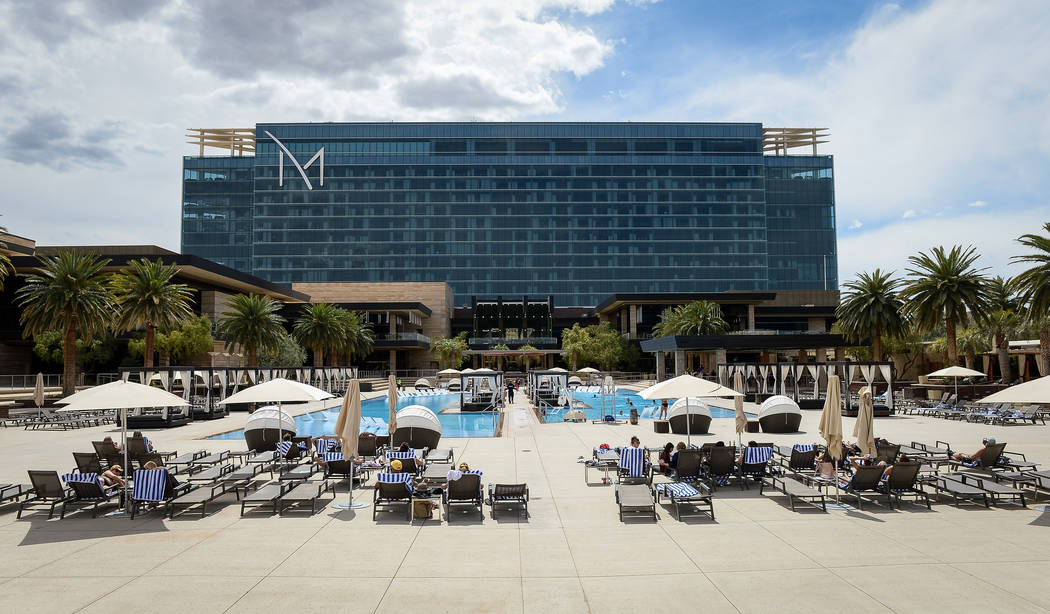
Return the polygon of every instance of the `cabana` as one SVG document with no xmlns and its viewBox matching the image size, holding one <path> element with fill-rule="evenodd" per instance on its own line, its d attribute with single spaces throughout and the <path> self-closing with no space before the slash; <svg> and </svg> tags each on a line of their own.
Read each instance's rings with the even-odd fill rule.
<svg viewBox="0 0 1050 614">
<path fill-rule="evenodd" d="M 823 409 L 829 374 L 839 375 L 843 396 L 842 411 L 844 415 L 855 415 L 857 410 L 851 393 L 869 385 L 876 393 L 875 415 L 888 415 L 894 412 L 895 367 L 891 361 L 830 361 L 810 363 L 785 362 L 769 363 L 721 363 L 717 366 L 718 382 L 726 386 L 732 386 L 733 376 L 739 372 L 744 383 L 745 398 L 760 403 L 775 395 L 787 396 L 798 404 L 801 409 Z"/>
<path fill-rule="evenodd" d="M 294 420 L 277 405 L 267 405 L 256 410 L 246 421 L 244 433 L 247 448 L 258 452 L 274 450 L 277 443 L 281 441 L 285 435 L 296 436 L 297 428 Z"/>
<path fill-rule="evenodd" d="M 440 420 L 434 412 L 422 405 L 410 405 L 396 412 L 396 429 L 391 435 L 391 445 L 396 448 L 406 441 L 412 449 L 427 448 L 436 448 L 441 438 L 442 430 Z"/>
<path fill-rule="evenodd" d="M 762 431 L 768 433 L 790 433 L 798 431 L 802 415 L 798 404 L 788 396 L 776 395 L 765 400 L 761 405 L 759 413 L 759 422 Z"/>
<path fill-rule="evenodd" d="M 461 411 L 467 412 L 488 411 L 499 411 L 503 405 L 503 374 L 490 369 L 478 369 L 468 373 L 464 371 L 460 376 L 460 383 Z"/>
<path fill-rule="evenodd" d="M 428 390 L 432 390 L 433 388 L 428 379 L 424 378 L 420 378 L 415 382 L 414 387 L 417 391 Z"/>
<path fill-rule="evenodd" d="M 538 406 L 542 404 L 553 406 L 559 406 L 559 399 L 567 397 L 566 392 L 568 388 L 568 373 L 563 369 L 535 370 L 528 372 L 528 389 L 529 397 L 533 404 Z"/>
<path fill-rule="evenodd" d="M 708 433 L 712 419 L 712 415 L 708 405 L 696 397 L 688 397 L 675 400 L 667 414 L 671 433 L 692 435 Z"/>
</svg>

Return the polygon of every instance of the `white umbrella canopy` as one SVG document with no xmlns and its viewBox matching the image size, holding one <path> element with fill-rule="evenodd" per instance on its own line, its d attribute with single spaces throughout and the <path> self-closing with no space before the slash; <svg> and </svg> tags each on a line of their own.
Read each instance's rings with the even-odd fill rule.
<svg viewBox="0 0 1050 614">
<path fill-rule="evenodd" d="M 985 374 L 979 371 L 959 366 L 950 366 L 928 374 L 927 377 L 951 377 L 955 378 L 962 377 L 967 377 L 984 376 Z"/>
<path fill-rule="evenodd" d="M 475 370 L 471 368 L 468 368 L 463 370 L 459 373 L 464 374 L 469 374 L 475 372 Z"/>
<path fill-rule="evenodd" d="M 547 370 L 551 372 L 565 373 L 569 372 L 565 369 L 560 367 L 557 367 Z"/>
<path fill-rule="evenodd" d="M 714 382 L 686 374 L 656 384 L 637 393 L 639 397 L 647 400 L 692 397 L 743 397 L 742 393 Z"/>
<path fill-rule="evenodd" d="M 459 370 L 452 368 L 448 368 L 437 372 L 437 375 L 442 376 L 453 376 L 458 375 L 461 373 Z"/>
<path fill-rule="evenodd" d="M 873 406 L 872 391 L 870 387 L 864 387 L 860 392 L 860 400 L 857 417 L 853 431 L 853 435 L 856 439 L 857 444 L 863 453 L 872 455 L 876 454 L 875 440 L 873 430 Z"/>
<path fill-rule="evenodd" d="M 1046 376 L 1004 389 L 978 400 L 977 403 L 1028 403 L 1045 404 L 1050 403 L 1050 376 Z"/>
<path fill-rule="evenodd" d="M 828 377 L 828 389 L 827 396 L 819 424 L 819 432 L 827 444 L 830 456 L 836 461 L 842 458 L 842 431 L 841 408 L 841 385 L 838 375 L 833 374 Z"/>
<path fill-rule="evenodd" d="M 189 402 L 178 396 L 158 388 L 121 380 L 111 382 L 84 390 L 55 402 L 64 406 L 57 411 L 74 411 L 120 409 L 159 407 L 190 406 Z"/>
<path fill-rule="evenodd" d="M 276 378 L 264 383 L 254 385 L 231 395 L 217 404 L 221 405 L 247 403 L 308 402 L 334 398 L 333 394 L 307 384 L 283 378 Z"/>
<path fill-rule="evenodd" d="M 957 366 L 950 366 L 928 374 L 927 377 L 949 377 L 953 378 L 955 385 L 955 395 L 956 403 L 958 403 L 958 378 L 963 377 L 985 376 L 985 374 L 978 371 Z"/>
<path fill-rule="evenodd" d="M 585 367 L 577 370 L 576 373 L 600 373 L 600 371 L 591 367 Z"/>
<path fill-rule="evenodd" d="M 473 374 L 495 374 L 498 373 L 494 370 L 487 368 L 483 368 L 472 371 Z"/>
</svg>

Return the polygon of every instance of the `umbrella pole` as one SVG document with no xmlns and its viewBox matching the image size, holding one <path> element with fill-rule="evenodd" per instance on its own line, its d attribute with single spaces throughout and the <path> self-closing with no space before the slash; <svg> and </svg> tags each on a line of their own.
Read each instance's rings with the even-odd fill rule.
<svg viewBox="0 0 1050 614">
<path fill-rule="evenodd" d="M 127 446 L 126 426 L 127 418 L 127 408 L 121 408 L 121 423 L 122 431 L 121 436 L 123 448 L 124 462 L 124 468 L 123 477 L 124 483 L 122 489 L 122 508 L 107 514 L 106 517 L 114 518 L 121 517 L 130 517 L 128 510 L 128 501 L 129 501 L 127 484 L 132 474 L 129 470 L 128 464 L 129 462 L 129 456 Z"/>
</svg>

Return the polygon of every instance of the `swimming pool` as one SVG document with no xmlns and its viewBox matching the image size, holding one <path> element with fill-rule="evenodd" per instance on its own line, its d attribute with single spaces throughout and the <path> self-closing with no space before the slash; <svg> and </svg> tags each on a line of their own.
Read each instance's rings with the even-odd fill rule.
<svg viewBox="0 0 1050 614">
<path fill-rule="evenodd" d="M 400 396 L 397 406 L 398 410 L 411 405 L 421 405 L 435 412 L 442 425 L 442 436 L 455 438 L 468 437 L 493 437 L 495 433 L 495 423 L 499 418 L 490 413 L 442 413 L 443 410 L 459 408 L 459 394 L 435 394 L 422 396 Z M 314 437 L 333 434 L 340 407 L 300 415 L 294 418 L 298 435 Z M 387 420 L 389 413 L 387 397 L 385 396 L 362 402 L 362 432 L 369 431 L 379 435 L 389 434 Z M 244 435 L 243 429 L 208 437 L 211 439 L 242 439 Z"/>
<path fill-rule="evenodd" d="M 614 399 L 613 415 L 617 418 L 628 418 L 632 406 L 638 409 L 640 419 L 654 418 L 658 415 L 661 401 L 644 400 L 634 392 L 626 389 L 617 389 Z M 576 403 L 582 403 L 590 407 L 577 407 L 585 413 L 588 420 L 597 420 L 602 418 L 600 395 L 596 392 L 582 391 L 577 390 L 574 395 Z M 735 413 L 731 406 L 729 408 L 713 405 L 708 402 L 712 418 L 733 418 Z M 674 403 L 675 399 L 668 399 L 669 406 Z M 557 422 L 559 417 L 552 417 L 551 421 Z"/>
</svg>

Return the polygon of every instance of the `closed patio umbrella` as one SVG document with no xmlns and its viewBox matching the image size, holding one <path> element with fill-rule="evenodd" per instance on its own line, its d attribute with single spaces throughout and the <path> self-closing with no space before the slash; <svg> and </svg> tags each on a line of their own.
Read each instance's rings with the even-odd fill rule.
<svg viewBox="0 0 1050 614">
<path fill-rule="evenodd" d="M 44 391 L 44 378 L 42 373 L 38 371 L 36 378 L 33 394 L 33 400 L 38 408 L 42 408 L 45 402 Z"/>
<path fill-rule="evenodd" d="M 388 380 L 388 403 L 389 407 L 388 426 L 388 435 L 392 436 L 397 427 L 397 409 L 398 397 L 396 387 L 396 380 L 394 375 L 389 375 Z"/>
<path fill-rule="evenodd" d="M 819 432 L 827 444 L 830 456 L 836 461 L 840 460 L 842 456 L 842 431 L 841 408 L 841 395 L 840 380 L 837 374 L 831 374 L 828 379 L 828 389 L 827 396 L 819 424 Z"/>
<path fill-rule="evenodd" d="M 875 438 L 873 432 L 873 406 L 872 391 L 870 387 L 864 387 L 860 392 L 860 401 L 853 434 L 859 447 L 864 454 L 876 454 Z"/>
<path fill-rule="evenodd" d="M 336 424 L 335 433 L 341 440 L 344 459 L 351 463 L 351 475 L 350 479 L 348 501 L 333 505 L 339 509 L 360 509 L 368 506 L 368 502 L 354 502 L 353 497 L 353 491 L 354 483 L 352 466 L 354 458 L 358 455 L 361 417 L 361 400 L 360 383 L 356 378 L 349 383 Z"/>
<path fill-rule="evenodd" d="M 744 412 L 743 405 L 743 395 L 734 397 L 735 419 L 735 430 L 738 435 L 738 440 L 742 441 L 741 434 L 746 430 L 747 424 L 747 418 Z M 743 383 L 741 374 L 738 370 L 734 375 L 733 382 L 734 389 L 739 393 L 743 393 Z"/>
</svg>

